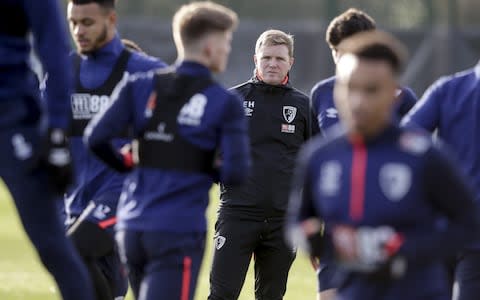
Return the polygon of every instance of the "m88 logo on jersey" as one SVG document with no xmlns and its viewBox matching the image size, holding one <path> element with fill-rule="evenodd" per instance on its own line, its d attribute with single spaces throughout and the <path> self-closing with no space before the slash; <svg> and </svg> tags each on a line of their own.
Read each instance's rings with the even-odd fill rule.
<svg viewBox="0 0 480 300">
<path fill-rule="evenodd" d="M 74 120 L 89 119 L 93 118 L 98 112 L 102 111 L 109 105 L 110 101 L 110 97 L 106 95 L 94 95 L 83 93 L 76 93 L 71 96 L 71 100 L 72 114 Z"/>
</svg>

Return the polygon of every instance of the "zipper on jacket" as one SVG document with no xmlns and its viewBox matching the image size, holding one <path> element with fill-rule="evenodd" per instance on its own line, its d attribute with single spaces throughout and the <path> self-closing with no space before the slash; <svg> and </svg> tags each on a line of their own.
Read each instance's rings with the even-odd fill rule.
<svg viewBox="0 0 480 300">
<path fill-rule="evenodd" d="M 364 142 L 362 138 L 351 138 L 353 149 L 352 158 L 351 181 L 351 191 L 350 197 L 349 210 L 350 216 L 353 221 L 359 221 L 363 216 L 364 212 L 365 190 L 366 173 L 367 161 L 367 149 Z"/>
</svg>

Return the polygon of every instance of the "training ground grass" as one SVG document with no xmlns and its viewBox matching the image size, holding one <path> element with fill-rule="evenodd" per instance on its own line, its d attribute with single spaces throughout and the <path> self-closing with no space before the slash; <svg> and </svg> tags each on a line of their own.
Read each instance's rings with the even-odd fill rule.
<svg viewBox="0 0 480 300">
<path fill-rule="evenodd" d="M 60 300 L 58 290 L 49 274 L 43 269 L 36 254 L 33 250 L 22 229 L 9 194 L 0 181 L 0 299 L 13 300 Z M 290 273 L 285 300 L 292 300 L 315 299 L 316 287 L 315 274 L 307 258 L 303 253 L 299 253 Z M 208 209 L 209 229 L 207 238 L 208 242 L 202 269 L 198 282 L 196 300 L 203 300 L 207 298 L 209 289 L 208 274 L 211 262 L 213 228 L 218 201 L 218 190 L 216 187 L 211 190 L 210 197 L 212 201 Z M 254 285 L 251 267 L 243 288 L 239 300 L 254 300 L 253 289 Z M 132 296 L 128 295 L 127 300 L 133 300 Z"/>
</svg>

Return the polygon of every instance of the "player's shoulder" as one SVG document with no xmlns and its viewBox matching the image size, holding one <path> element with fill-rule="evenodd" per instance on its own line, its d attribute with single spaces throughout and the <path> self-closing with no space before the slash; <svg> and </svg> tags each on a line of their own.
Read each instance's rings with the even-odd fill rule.
<svg viewBox="0 0 480 300">
<path fill-rule="evenodd" d="M 334 76 L 327 78 L 320 81 L 315 84 L 311 90 L 312 95 L 319 91 L 329 90 L 333 90 L 333 89 L 335 82 L 335 76 Z"/>
<path fill-rule="evenodd" d="M 304 103 L 308 104 L 310 99 L 309 96 L 302 91 L 296 88 L 297 87 L 290 86 L 291 88 L 289 91 L 289 92 L 291 96 L 292 97 L 298 101 L 302 102 L 300 103 Z"/>
<path fill-rule="evenodd" d="M 81 58 L 81 56 L 77 51 L 73 50 L 71 50 L 68 54 L 68 56 L 72 59 L 77 59 Z"/>
<path fill-rule="evenodd" d="M 314 86 L 311 90 L 310 96 L 312 105 L 314 109 L 318 114 L 322 106 L 333 106 L 333 92 L 335 81 L 335 76 L 332 77 L 322 80 L 316 84 Z"/>
<path fill-rule="evenodd" d="M 222 84 L 218 83 L 214 83 L 205 89 L 202 93 L 207 97 L 209 109 L 205 111 L 209 118 L 213 120 L 217 120 L 223 124 L 231 124 L 237 122 L 241 119 L 243 120 L 244 116 L 243 99 L 236 91 L 225 88 Z"/>
<path fill-rule="evenodd" d="M 470 69 L 465 70 L 449 75 L 443 76 L 436 80 L 432 85 L 432 87 L 444 89 L 452 89 L 456 88 L 461 85 L 465 84 L 471 81 L 478 81 L 480 76 L 474 67 Z"/>
<path fill-rule="evenodd" d="M 152 81 L 156 74 L 161 74 L 165 71 L 164 68 L 160 68 L 162 69 L 153 69 L 144 71 L 130 72 L 124 72 L 127 74 L 129 83 L 133 83 L 145 81 Z"/>
<path fill-rule="evenodd" d="M 138 89 L 147 88 L 153 88 L 153 83 L 154 85 L 155 80 L 162 80 L 160 79 L 156 79 L 160 76 L 165 75 L 172 73 L 175 69 L 171 66 L 166 67 L 154 68 L 143 71 L 131 72 L 126 71 L 121 82 L 117 85 L 121 85 L 123 81 L 123 85 L 134 87 L 135 89 L 140 88 Z"/>
<path fill-rule="evenodd" d="M 235 98 L 236 99 L 240 98 L 238 91 L 231 89 L 227 88 L 220 83 L 219 82 L 215 82 L 207 88 L 212 94 L 213 92 L 213 96 L 223 99 Z"/>
<path fill-rule="evenodd" d="M 234 93 L 245 95 L 248 91 L 254 87 L 254 85 L 251 81 L 247 81 L 233 86 L 227 90 L 231 91 L 236 92 Z"/>
<path fill-rule="evenodd" d="M 233 106 L 242 108 L 243 103 L 243 97 L 239 94 L 237 90 L 227 88 L 218 82 L 215 82 L 209 86 L 204 90 L 204 94 L 210 99 L 215 99 L 211 102 L 216 106 L 224 107 Z M 243 107 L 242 110 L 243 112 Z"/>
<path fill-rule="evenodd" d="M 338 124 L 329 129 L 329 135 L 317 135 L 306 141 L 303 147 L 302 146 L 304 156 L 310 156 L 319 155 L 322 157 L 329 157 L 330 154 L 335 155 L 344 149 L 343 146 L 348 144 L 347 141 L 346 132 L 344 128 Z"/>
<path fill-rule="evenodd" d="M 154 69 L 162 68 L 168 65 L 159 58 L 147 55 L 142 53 L 136 52 L 131 52 L 129 62 L 127 66 L 127 70 L 129 73 L 142 72 L 148 71 Z"/>
<path fill-rule="evenodd" d="M 400 150 L 406 153 L 416 156 L 421 156 L 425 154 L 434 147 L 434 144 L 430 133 L 423 129 L 419 127 L 410 127 L 406 128 L 401 128 L 398 137 L 398 146 Z"/>
<path fill-rule="evenodd" d="M 417 103 L 418 99 L 414 91 L 410 88 L 406 86 L 402 86 L 398 88 L 397 93 L 397 97 L 399 101 L 397 108 L 397 112 L 400 117 L 402 117 L 408 113 L 415 105 Z"/>
<path fill-rule="evenodd" d="M 402 86 L 399 88 L 400 94 L 403 98 L 415 99 L 416 101 L 417 97 L 415 93 L 410 87 L 406 86 Z"/>
<path fill-rule="evenodd" d="M 308 118 L 310 116 L 311 110 L 312 109 L 310 105 L 310 97 L 301 91 L 293 87 L 292 88 L 289 92 L 289 100 L 288 102 L 290 106 L 294 106 L 303 116 Z"/>
<path fill-rule="evenodd" d="M 470 77 L 474 76 L 477 77 L 477 75 L 476 68 L 471 68 L 469 69 L 468 69 L 460 71 L 448 76 L 445 76 L 447 80 L 454 81 L 461 80 Z"/>
</svg>

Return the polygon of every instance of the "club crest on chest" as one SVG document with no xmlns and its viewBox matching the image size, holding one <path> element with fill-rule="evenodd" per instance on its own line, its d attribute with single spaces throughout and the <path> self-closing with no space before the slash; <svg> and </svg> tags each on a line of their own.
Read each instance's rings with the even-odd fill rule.
<svg viewBox="0 0 480 300">
<path fill-rule="evenodd" d="M 401 200 L 407 194 L 411 187 L 412 179 L 412 171 L 410 167 L 404 164 L 398 163 L 387 163 L 381 167 L 379 171 L 379 184 L 381 189 L 383 193 L 390 201 L 397 202 Z"/>
<path fill-rule="evenodd" d="M 297 108 L 293 106 L 283 106 L 283 116 L 286 122 L 288 123 L 292 123 L 295 118 L 297 112 Z"/>
</svg>

